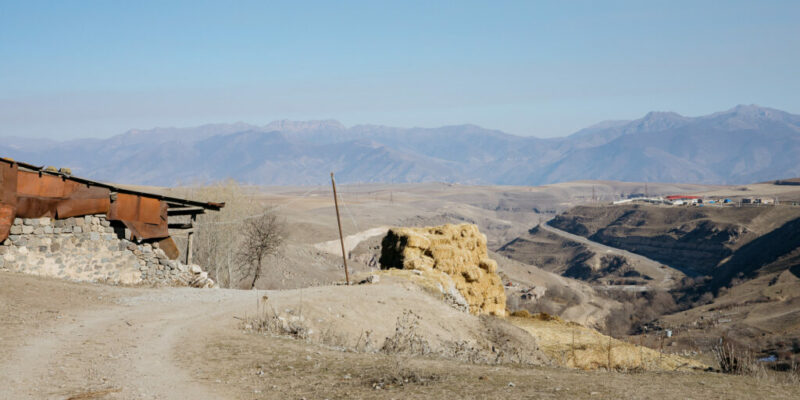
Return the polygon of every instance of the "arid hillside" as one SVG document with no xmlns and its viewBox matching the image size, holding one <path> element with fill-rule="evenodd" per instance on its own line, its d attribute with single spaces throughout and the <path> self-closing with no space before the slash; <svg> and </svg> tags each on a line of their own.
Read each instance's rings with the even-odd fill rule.
<svg viewBox="0 0 800 400">
<path fill-rule="evenodd" d="M 800 207 L 795 206 L 701 207 L 626 205 L 613 206 L 582 206 L 574 208 L 554 218 L 549 224 L 555 227 L 600 243 L 623 249 L 652 258 L 694 277 L 707 275 L 712 277 L 717 287 L 728 283 L 741 273 L 743 277 L 752 277 L 755 271 L 790 255 L 800 244 L 800 238 L 795 234 L 800 223 Z"/>
<path fill-rule="evenodd" d="M 798 294 L 796 289 L 800 265 L 800 207 L 793 205 L 799 191 L 796 186 L 769 183 L 701 192 L 700 195 L 732 198 L 734 205 L 677 206 L 592 204 L 574 207 L 558 215 L 546 225 L 539 225 L 502 247 L 501 254 L 586 282 L 605 296 L 622 304 L 607 319 L 606 328 L 617 335 L 636 334 L 630 340 L 650 340 L 652 333 L 670 331 L 672 337 L 666 344 L 685 351 L 712 350 L 721 340 L 729 341 L 750 357 L 774 360 L 770 366 L 785 370 L 798 361 L 800 333 L 796 325 Z M 781 205 L 737 205 L 739 199 L 749 197 L 781 198 Z M 637 256 L 656 262 L 656 271 L 669 275 L 671 279 L 658 286 L 659 279 L 644 270 L 648 263 L 637 262 Z"/>
</svg>

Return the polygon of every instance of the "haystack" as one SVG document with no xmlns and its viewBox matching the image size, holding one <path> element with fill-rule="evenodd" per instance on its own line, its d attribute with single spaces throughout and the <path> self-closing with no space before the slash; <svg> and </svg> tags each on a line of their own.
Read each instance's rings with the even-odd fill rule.
<svg viewBox="0 0 800 400">
<path fill-rule="evenodd" d="M 470 312 L 474 314 L 489 314 L 501 316 L 505 315 L 506 298 L 502 282 L 497 273 L 497 262 L 488 258 L 485 236 L 479 232 L 477 226 L 470 224 L 448 225 L 422 228 L 391 228 L 383 240 L 380 262 L 383 269 L 394 268 L 420 271 L 437 276 L 443 284 L 443 292 L 448 293 L 453 286 L 465 300 Z"/>
</svg>

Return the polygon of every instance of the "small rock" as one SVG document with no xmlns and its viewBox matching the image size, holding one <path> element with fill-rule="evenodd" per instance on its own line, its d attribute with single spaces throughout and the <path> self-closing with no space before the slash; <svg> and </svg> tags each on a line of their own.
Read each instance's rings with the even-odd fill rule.
<svg viewBox="0 0 800 400">
<path fill-rule="evenodd" d="M 510 387 L 515 387 L 515 384 L 513 382 L 509 382 L 508 385 Z"/>
</svg>

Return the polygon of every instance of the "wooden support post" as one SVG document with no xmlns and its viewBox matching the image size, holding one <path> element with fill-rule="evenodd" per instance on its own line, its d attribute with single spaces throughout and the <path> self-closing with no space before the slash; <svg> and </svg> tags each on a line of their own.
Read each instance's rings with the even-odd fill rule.
<svg viewBox="0 0 800 400">
<path fill-rule="evenodd" d="M 336 214 L 341 246 L 342 253 L 345 272 L 346 282 L 347 286 L 350 284 L 348 268 L 347 263 L 347 256 L 344 243 L 340 215 L 339 213 L 338 200 L 335 183 L 334 174 L 335 173 L 331 172 L 331 178 L 333 190 L 334 199 Z"/>
<path fill-rule="evenodd" d="M 192 261 L 193 241 L 194 231 L 194 227 L 196 220 L 196 214 L 191 214 L 191 220 L 190 224 L 191 228 L 189 229 L 187 242 L 186 259 L 186 264 L 191 266 Z"/>
</svg>

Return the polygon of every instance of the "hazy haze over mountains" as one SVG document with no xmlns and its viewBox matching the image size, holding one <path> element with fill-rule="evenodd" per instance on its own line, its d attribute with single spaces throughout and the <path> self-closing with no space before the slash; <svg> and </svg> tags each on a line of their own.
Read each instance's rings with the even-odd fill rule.
<svg viewBox="0 0 800 400">
<path fill-rule="evenodd" d="M 4 138 L 0 144 L 0 155 L 38 164 L 71 167 L 76 175 L 122 183 L 163 185 L 201 183 L 229 178 L 252 184 L 285 185 L 325 184 L 330 171 L 335 171 L 340 182 L 413 182 L 436 181 L 476 184 L 534 185 L 585 179 L 733 184 L 800 176 L 800 116 L 773 109 L 750 105 L 699 117 L 687 117 L 668 112 L 652 112 L 637 120 L 603 122 L 563 138 L 545 139 L 517 136 L 472 125 L 447 126 L 438 128 L 398 128 L 368 125 L 346 127 L 336 121 L 277 121 L 262 127 L 243 123 L 206 125 L 192 128 L 158 128 L 150 130 L 134 130 L 106 139 L 81 139 L 62 142 L 11 138 Z"/>
</svg>

